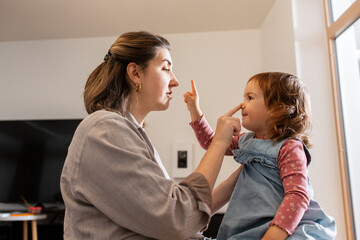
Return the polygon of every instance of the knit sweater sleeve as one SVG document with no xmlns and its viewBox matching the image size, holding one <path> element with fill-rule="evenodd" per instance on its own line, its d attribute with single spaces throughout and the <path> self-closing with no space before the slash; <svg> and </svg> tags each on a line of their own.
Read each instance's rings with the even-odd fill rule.
<svg viewBox="0 0 360 240">
<path fill-rule="evenodd" d="M 286 141 L 282 146 L 279 153 L 278 160 L 280 172 L 280 176 L 284 187 L 284 198 L 273 220 L 270 224 L 270 226 L 275 225 L 286 231 L 290 235 L 292 235 L 307 209 L 310 200 L 308 195 L 307 174 L 307 159 L 301 142 L 296 140 L 291 139 Z"/>
<path fill-rule="evenodd" d="M 206 150 L 208 149 L 211 143 L 214 136 L 215 132 L 207 121 L 204 115 L 202 115 L 199 119 L 193 122 L 189 123 L 189 124 L 193 129 L 197 139 L 201 147 Z M 228 155 L 233 155 L 231 151 L 238 148 L 238 142 L 239 138 L 241 135 L 237 136 L 232 137 L 232 143 L 228 148 L 225 154 Z"/>
</svg>

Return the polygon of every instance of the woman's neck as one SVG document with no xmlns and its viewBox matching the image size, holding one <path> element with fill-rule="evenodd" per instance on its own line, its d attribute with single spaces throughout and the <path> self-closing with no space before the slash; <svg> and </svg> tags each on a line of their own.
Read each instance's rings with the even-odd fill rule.
<svg viewBox="0 0 360 240">
<path fill-rule="evenodd" d="M 138 108 L 129 108 L 128 110 L 133 116 L 140 126 L 143 126 L 143 121 L 144 123 L 145 118 L 147 115 L 148 114 L 143 111 L 142 111 Z"/>
<path fill-rule="evenodd" d="M 136 94 L 132 94 L 129 99 L 127 110 L 127 111 L 131 113 L 140 126 L 144 126 L 143 125 L 145 118 L 149 112 L 147 109 L 144 109 L 144 104 L 141 104 L 141 102 Z"/>
</svg>

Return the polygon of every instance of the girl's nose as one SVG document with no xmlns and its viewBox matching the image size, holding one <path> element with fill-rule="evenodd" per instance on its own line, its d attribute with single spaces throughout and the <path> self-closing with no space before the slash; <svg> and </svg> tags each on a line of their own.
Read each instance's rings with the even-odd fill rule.
<svg viewBox="0 0 360 240">
<path fill-rule="evenodd" d="M 243 101 L 240 105 L 240 108 L 243 109 L 245 108 L 245 105 Z"/>
</svg>

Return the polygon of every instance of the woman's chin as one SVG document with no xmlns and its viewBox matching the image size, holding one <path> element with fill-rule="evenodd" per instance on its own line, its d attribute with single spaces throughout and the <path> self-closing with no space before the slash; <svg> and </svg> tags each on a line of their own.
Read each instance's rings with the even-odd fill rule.
<svg viewBox="0 0 360 240">
<path fill-rule="evenodd" d="M 164 103 L 165 104 L 160 104 L 155 111 L 163 111 L 168 109 L 170 104 L 169 100 L 168 102 Z"/>
</svg>

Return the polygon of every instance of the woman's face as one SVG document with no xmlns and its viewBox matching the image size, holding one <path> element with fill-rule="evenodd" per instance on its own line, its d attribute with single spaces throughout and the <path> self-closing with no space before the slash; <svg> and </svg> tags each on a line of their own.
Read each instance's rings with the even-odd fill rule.
<svg viewBox="0 0 360 240">
<path fill-rule="evenodd" d="M 157 56 L 148 62 L 148 65 L 145 69 L 141 74 L 141 81 L 142 87 L 138 96 L 138 97 L 141 102 L 142 107 L 144 107 L 144 111 L 150 112 L 151 111 L 155 111 L 164 110 L 168 108 L 170 100 L 172 99 L 173 88 L 178 86 L 178 82 L 172 70 L 172 61 L 170 53 L 168 49 L 164 48 L 159 48 Z"/>
<path fill-rule="evenodd" d="M 255 133 L 257 138 L 267 139 L 266 138 L 267 127 L 266 122 L 269 117 L 269 112 L 265 104 L 264 96 L 262 90 L 256 81 L 252 80 L 246 86 L 244 93 L 244 100 L 241 107 L 242 111 L 242 123 L 243 127 Z"/>
</svg>

